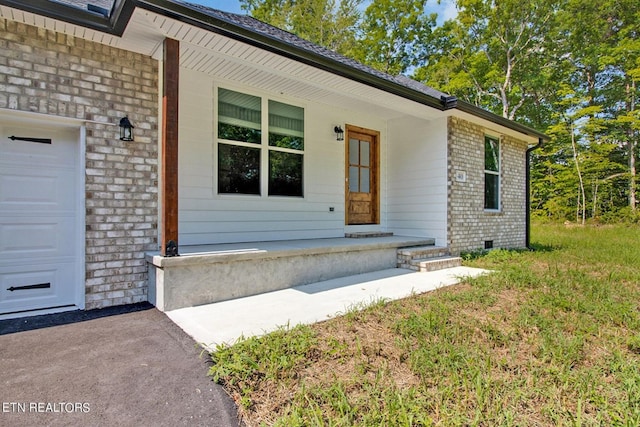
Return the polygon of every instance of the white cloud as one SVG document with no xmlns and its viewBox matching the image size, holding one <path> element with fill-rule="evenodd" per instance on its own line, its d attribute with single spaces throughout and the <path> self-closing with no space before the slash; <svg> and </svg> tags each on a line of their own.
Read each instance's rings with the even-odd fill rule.
<svg viewBox="0 0 640 427">
<path fill-rule="evenodd" d="M 442 0 L 440 7 L 441 11 L 440 10 L 439 17 L 444 21 L 454 19 L 458 15 L 458 11 L 456 7 L 455 2 L 451 0 Z"/>
</svg>

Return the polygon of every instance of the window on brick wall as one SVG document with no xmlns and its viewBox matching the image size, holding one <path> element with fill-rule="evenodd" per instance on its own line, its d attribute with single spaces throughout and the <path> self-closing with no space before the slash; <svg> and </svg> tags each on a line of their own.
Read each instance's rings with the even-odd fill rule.
<svg viewBox="0 0 640 427">
<path fill-rule="evenodd" d="M 217 112 L 218 138 L 218 194 L 241 194 L 260 195 L 265 193 L 271 196 L 282 196 L 303 197 L 304 119 L 304 108 L 225 89 L 219 87 Z"/>
<path fill-rule="evenodd" d="M 487 210 L 500 210 L 500 147 L 498 139 L 489 136 L 485 136 L 485 164 L 484 168 L 485 176 L 484 203 L 484 208 Z"/>
</svg>

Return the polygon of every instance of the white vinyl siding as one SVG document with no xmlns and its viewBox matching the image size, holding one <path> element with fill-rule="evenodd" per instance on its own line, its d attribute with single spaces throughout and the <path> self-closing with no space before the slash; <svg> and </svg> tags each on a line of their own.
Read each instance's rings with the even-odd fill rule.
<svg viewBox="0 0 640 427">
<path fill-rule="evenodd" d="M 389 122 L 389 195 L 388 200 L 389 218 L 388 229 L 398 235 L 435 238 L 438 245 L 446 245 L 447 195 L 447 118 L 428 121 L 407 117 Z"/>
<path fill-rule="evenodd" d="M 337 106 L 305 101 L 213 79 L 202 73 L 181 68 L 181 81 L 179 177 L 180 190 L 179 237 L 181 245 L 336 237 L 342 237 L 346 231 L 391 231 L 398 235 L 436 238 L 436 244 L 447 245 L 447 118 L 429 120 L 406 116 L 388 121 L 364 111 L 345 110 Z M 262 101 L 262 134 L 269 132 L 269 100 L 283 104 L 304 108 L 304 197 L 269 196 L 266 175 L 262 174 L 261 195 L 219 194 L 217 181 L 218 131 L 216 125 L 217 94 L 218 87 L 259 97 Z M 337 141 L 333 128 L 349 124 L 380 131 L 380 224 L 373 226 L 345 226 L 345 151 L 348 141 Z M 268 155 L 261 157 L 261 169 L 268 169 Z M 278 148 L 282 152 L 294 152 L 295 148 Z M 238 144 L 249 147 L 257 144 L 245 143 Z M 272 123 L 271 128 L 283 128 Z"/>
<path fill-rule="evenodd" d="M 181 68 L 180 92 L 181 96 L 180 112 L 179 181 L 179 245 L 187 245 L 296 239 L 341 237 L 345 234 L 344 212 L 344 141 L 337 141 L 333 129 L 336 124 L 353 123 L 383 131 L 381 150 L 384 150 L 384 137 L 385 121 L 376 116 L 360 112 L 343 110 L 338 107 L 314 103 L 305 103 L 298 99 L 283 98 L 274 94 L 213 80 L 205 74 Z M 217 131 L 215 127 L 216 91 L 218 86 L 291 105 L 304 107 L 304 197 L 268 196 L 266 184 L 262 195 L 218 194 L 216 170 L 217 158 Z M 381 191 L 385 195 L 386 179 L 382 176 Z M 283 153 L 293 149 L 282 148 Z M 386 216 L 383 209 L 381 220 Z M 262 162 L 262 168 L 269 167 Z"/>
</svg>

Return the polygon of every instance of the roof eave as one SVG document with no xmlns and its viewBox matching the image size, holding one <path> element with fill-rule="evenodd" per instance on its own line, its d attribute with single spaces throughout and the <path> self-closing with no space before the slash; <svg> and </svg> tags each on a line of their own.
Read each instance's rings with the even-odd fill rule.
<svg viewBox="0 0 640 427">
<path fill-rule="evenodd" d="M 527 126 L 506 118 L 500 116 L 465 101 L 458 100 L 457 103 L 456 109 L 505 127 L 540 140 L 549 141 L 551 138 L 547 135 Z"/>
<path fill-rule="evenodd" d="M 451 99 L 443 100 L 419 92 L 394 82 L 384 79 L 322 55 L 292 45 L 269 35 L 259 33 L 235 24 L 200 12 L 179 4 L 165 0 L 135 0 L 138 6 L 188 24 L 214 32 L 259 48 L 349 79 L 419 103 L 442 111 L 452 107 Z"/>
<path fill-rule="evenodd" d="M 259 33 L 227 21 L 200 12 L 183 5 L 167 0 L 135 0 L 138 6 L 172 18 L 231 38 L 326 71 L 401 97 L 442 111 L 456 109 L 511 129 L 546 141 L 551 140 L 548 136 L 532 128 L 502 117 L 474 105 L 459 100 L 454 96 L 437 98 L 410 88 L 389 80 L 384 79 L 317 53 L 309 51 L 282 41 L 274 37 Z"/>
</svg>

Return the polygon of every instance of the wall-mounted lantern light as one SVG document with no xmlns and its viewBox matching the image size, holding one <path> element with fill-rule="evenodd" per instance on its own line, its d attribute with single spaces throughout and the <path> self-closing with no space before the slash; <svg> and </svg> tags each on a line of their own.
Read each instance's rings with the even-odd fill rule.
<svg viewBox="0 0 640 427">
<path fill-rule="evenodd" d="M 344 131 L 341 127 L 340 125 L 334 127 L 334 131 L 336 134 L 336 140 L 339 141 L 343 141 L 344 139 Z"/>
<path fill-rule="evenodd" d="M 133 141 L 133 135 L 132 130 L 134 127 L 129 120 L 127 116 L 121 118 L 119 123 L 120 129 L 120 140 L 125 141 Z"/>
</svg>

